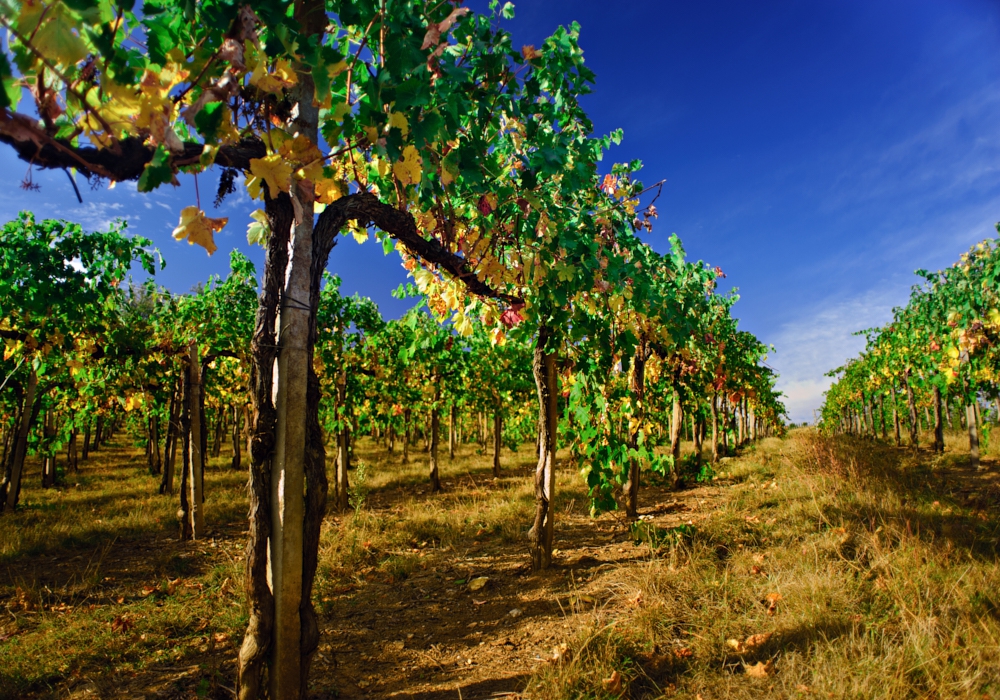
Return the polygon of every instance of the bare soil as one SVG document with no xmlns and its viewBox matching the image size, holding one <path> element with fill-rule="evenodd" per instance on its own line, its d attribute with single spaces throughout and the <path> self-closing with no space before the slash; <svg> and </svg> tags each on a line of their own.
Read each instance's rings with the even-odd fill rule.
<svg viewBox="0 0 1000 700">
<path fill-rule="evenodd" d="M 418 571 L 401 583 L 382 582 L 376 579 L 336 595 L 323 618 L 324 642 L 314 675 L 320 688 L 338 689 L 342 698 L 383 697 L 431 700 L 450 698 L 472 699 L 517 696 L 539 665 L 553 663 L 566 650 L 563 646 L 588 625 L 596 610 L 605 605 L 619 567 L 652 556 L 649 545 L 634 541 L 626 521 L 611 514 L 593 519 L 583 503 L 564 503 L 557 520 L 556 565 L 544 572 L 531 572 L 526 546 L 521 551 L 493 541 L 484 533 L 459 550 L 428 550 Z M 726 486 L 717 484 L 673 492 L 658 486 L 644 486 L 640 516 L 651 527 L 667 529 L 686 524 L 697 526 L 724 497 Z M 392 509 L 398 494 L 385 492 L 373 496 L 371 508 L 375 516 Z M 447 487 L 455 491 L 481 487 L 468 479 L 452 481 Z M 505 479 L 530 479 L 530 471 L 522 467 L 517 473 L 506 472 Z M 483 589 L 470 590 L 478 578 L 487 578 Z M 578 476 L 563 471 L 561 481 Z"/>
</svg>

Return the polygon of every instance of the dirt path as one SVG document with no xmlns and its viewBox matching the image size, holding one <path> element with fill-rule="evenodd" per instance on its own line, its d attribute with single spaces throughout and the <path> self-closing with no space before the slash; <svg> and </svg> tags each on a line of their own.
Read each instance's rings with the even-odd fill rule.
<svg viewBox="0 0 1000 700">
<path fill-rule="evenodd" d="M 462 549 L 426 550 L 419 569 L 399 584 L 375 580 L 340 591 L 323 617 L 324 642 L 313 674 L 320 689 L 338 689 L 340 698 L 381 697 L 422 699 L 515 697 L 523 690 L 532 671 L 561 654 L 563 644 L 591 622 L 596 610 L 623 603 L 609 596 L 619 566 L 651 556 L 648 545 L 634 542 L 627 523 L 617 514 L 591 519 L 584 505 L 572 499 L 561 507 L 556 526 L 556 564 L 550 571 L 531 573 L 526 549 L 496 542 L 481 534 Z M 653 486 L 643 488 L 640 517 L 653 530 L 698 524 L 724 496 L 725 486 L 712 484 L 676 492 Z M 378 518 L 396 505 L 392 494 L 374 494 L 372 512 Z M 456 497 L 474 486 L 475 480 L 459 479 L 450 485 Z M 562 469 L 558 478 L 562 483 L 580 476 Z M 507 478 L 529 479 L 530 472 L 523 469 Z"/>
</svg>

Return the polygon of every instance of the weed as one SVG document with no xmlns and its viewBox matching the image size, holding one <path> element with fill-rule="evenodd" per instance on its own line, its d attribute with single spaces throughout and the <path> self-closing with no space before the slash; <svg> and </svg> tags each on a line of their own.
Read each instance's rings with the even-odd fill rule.
<svg viewBox="0 0 1000 700">
<path fill-rule="evenodd" d="M 364 460 L 359 460 L 357 464 L 353 481 L 349 487 L 349 505 L 356 511 L 361 511 L 364 507 L 365 502 L 367 498 L 369 490 L 368 482 L 369 470 L 368 464 Z"/>
</svg>

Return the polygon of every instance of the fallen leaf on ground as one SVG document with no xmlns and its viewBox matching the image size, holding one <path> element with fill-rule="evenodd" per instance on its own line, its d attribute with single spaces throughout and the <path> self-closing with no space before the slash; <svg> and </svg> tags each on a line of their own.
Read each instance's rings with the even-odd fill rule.
<svg viewBox="0 0 1000 700">
<path fill-rule="evenodd" d="M 764 602 L 767 606 L 767 614 L 772 617 L 776 612 L 778 602 L 782 600 L 783 596 L 779 593 L 771 593 L 765 596 Z"/>
<path fill-rule="evenodd" d="M 766 662 L 758 662 L 752 666 L 745 666 L 745 672 L 746 676 L 754 678 L 767 678 L 775 673 L 773 662 L 769 660 Z"/>
<path fill-rule="evenodd" d="M 118 615 L 111 623 L 111 627 L 113 631 L 119 632 L 122 634 L 126 634 L 135 625 L 127 615 Z"/>
<path fill-rule="evenodd" d="M 617 695 L 622 692 L 622 678 L 619 672 L 615 669 L 609 678 L 603 680 L 603 685 L 606 690 L 611 693 Z"/>
<path fill-rule="evenodd" d="M 487 584 L 489 580 L 488 577 L 482 576 L 473 579 L 468 583 L 468 587 L 470 591 L 478 591 L 484 588 Z"/>
<path fill-rule="evenodd" d="M 571 652 L 566 643 L 561 643 L 552 649 L 552 656 L 551 661 L 556 664 L 559 664 L 569 660 L 571 657 Z"/>
<path fill-rule="evenodd" d="M 34 610 L 36 606 L 31 593 L 17 586 L 16 591 L 18 601 L 24 611 L 28 612 Z"/>
<path fill-rule="evenodd" d="M 745 647 L 749 649 L 753 649 L 767 643 L 772 636 L 772 633 L 760 633 L 758 634 L 750 635 L 744 642 Z"/>
<path fill-rule="evenodd" d="M 676 658 L 680 659 L 689 658 L 693 657 L 693 653 L 691 649 L 685 647 L 683 648 L 677 649 L 673 652 Z"/>
<path fill-rule="evenodd" d="M 728 639 L 726 644 L 739 654 L 750 652 L 763 645 L 772 637 L 772 633 L 763 633 L 748 636 L 745 640 L 741 641 L 737 639 Z"/>
</svg>

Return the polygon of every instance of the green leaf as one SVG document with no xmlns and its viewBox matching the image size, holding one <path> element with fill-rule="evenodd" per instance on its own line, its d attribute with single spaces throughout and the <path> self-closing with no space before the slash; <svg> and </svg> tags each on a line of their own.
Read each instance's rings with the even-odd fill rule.
<svg viewBox="0 0 1000 700">
<path fill-rule="evenodd" d="M 0 81 L 2 81 L 2 90 L 0 90 L 0 108 L 8 108 L 15 111 L 20 100 L 21 92 L 20 86 L 14 77 L 12 71 L 9 61 L 4 53 L 0 53 Z"/>
<path fill-rule="evenodd" d="M 501 14 L 504 19 L 513 19 L 515 15 L 515 7 L 513 2 L 506 2 L 503 6 L 501 10 Z"/>
<path fill-rule="evenodd" d="M 146 166 L 138 182 L 137 189 L 141 192 L 150 192 L 166 182 L 173 181 L 173 172 L 170 155 L 164 145 L 160 143 L 155 151 L 152 159 Z"/>
<path fill-rule="evenodd" d="M 195 116 L 195 124 L 198 131 L 207 141 L 214 141 L 217 132 L 221 125 L 225 112 L 223 102 L 215 102 L 206 104 Z"/>
</svg>

